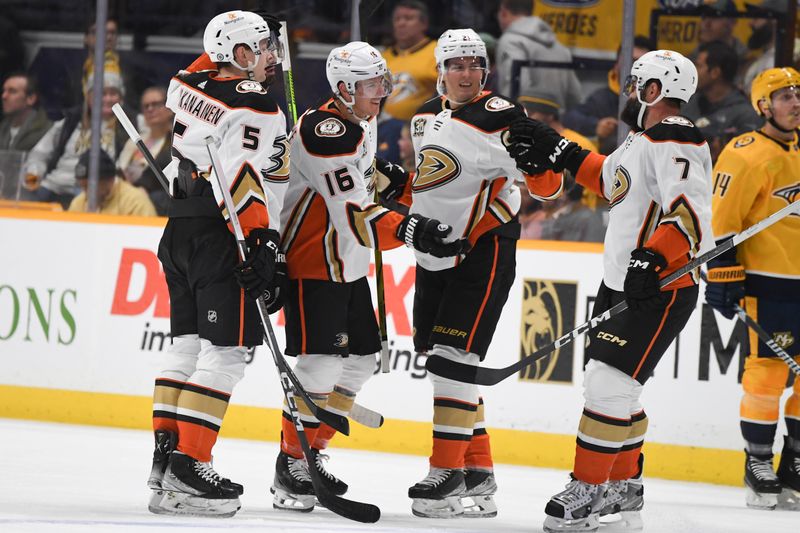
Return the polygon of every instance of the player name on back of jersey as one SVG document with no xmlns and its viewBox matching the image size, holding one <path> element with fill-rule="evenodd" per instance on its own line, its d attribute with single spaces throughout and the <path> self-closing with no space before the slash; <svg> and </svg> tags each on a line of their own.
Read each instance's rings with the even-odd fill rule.
<svg viewBox="0 0 800 533">
<path fill-rule="evenodd" d="M 196 92 L 182 87 L 179 94 L 179 107 L 188 113 L 215 126 L 226 112 L 224 108 L 207 100 Z"/>
</svg>

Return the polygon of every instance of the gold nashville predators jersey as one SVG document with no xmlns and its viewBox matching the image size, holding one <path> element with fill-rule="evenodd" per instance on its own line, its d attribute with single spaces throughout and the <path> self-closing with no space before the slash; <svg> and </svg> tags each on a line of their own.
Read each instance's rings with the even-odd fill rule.
<svg viewBox="0 0 800 533">
<path fill-rule="evenodd" d="M 427 38 L 420 43 L 406 50 L 398 50 L 391 46 L 382 53 L 393 78 L 393 92 L 385 103 L 384 110 L 393 117 L 407 122 L 412 117 L 416 110 L 428 100 L 436 96 L 437 69 L 434 54 L 436 42 Z"/>
<path fill-rule="evenodd" d="M 338 112 L 332 100 L 328 100 L 323 106 L 308 111 L 301 117 L 292 133 L 290 144 L 292 162 L 291 175 L 281 215 L 283 231 L 282 246 L 287 256 L 289 278 L 318 279 L 350 283 L 367 275 L 371 256 L 370 248 L 391 249 L 403 244 L 394 234 L 403 217 L 373 202 L 377 126 L 374 118 L 357 124 L 349 121 Z"/>
<path fill-rule="evenodd" d="M 576 176 L 578 182 L 604 197 L 610 205 L 609 222 L 604 243 L 604 284 L 612 290 L 622 291 L 631 253 L 636 248 L 647 247 L 657 251 L 667 260 L 668 266 L 661 274 L 662 278 L 713 247 L 714 241 L 711 229 L 711 159 L 708 146 L 699 130 L 688 120 L 679 116 L 672 116 L 642 132 L 629 133 L 624 143 L 606 158 L 597 154 L 588 154 Z M 685 287 L 698 282 L 695 271 L 675 281 L 669 288 Z"/>
<path fill-rule="evenodd" d="M 173 161 L 164 172 L 172 180 L 176 176 L 178 160 L 186 158 L 192 160 L 200 171 L 211 171 L 211 163 L 204 139 L 210 135 L 220 140 L 218 151 L 225 177 L 245 235 L 253 228 L 268 226 L 279 231 L 280 206 L 288 178 L 288 148 L 285 118 L 282 112 L 260 83 L 240 78 L 219 77 L 215 71 L 202 71 L 174 77 L 169 84 L 167 105 L 175 114 L 173 130 Z M 226 219 L 227 215 L 215 176 L 208 174 L 213 191 Z"/>
<path fill-rule="evenodd" d="M 411 122 L 411 135 L 417 161 L 416 172 L 411 184 L 412 202 L 410 212 L 437 219 L 453 228 L 448 240 L 466 237 L 473 243 L 484 233 L 512 222 L 516 227 L 515 237 L 519 236 L 516 218 L 521 202 L 519 190 L 515 183 L 525 178 L 509 155 L 503 143 L 503 136 L 512 121 L 525 115 L 522 106 L 485 90 L 469 103 L 453 111 L 442 97 L 428 102 L 417 111 Z M 418 263 L 426 269 L 438 271 L 456 266 L 460 258 L 438 258 L 419 252 L 415 252 Z M 535 195 L 538 199 L 548 200 L 558 196 L 562 188 L 561 175 L 548 190 Z"/>
<path fill-rule="evenodd" d="M 791 143 L 780 142 L 759 130 L 749 132 L 732 139 L 722 151 L 714 168 L 713 189 L 713 230 L 718 241 L 745 229 L 800 198 L 800 152 L 797 135 Z M 736 251 L 736 260 L 746 269 L 748 294 L 780 299 L 784 297 L 800 298 L 800 216 L 795 212 L 738 245 Z"/>
</svg>

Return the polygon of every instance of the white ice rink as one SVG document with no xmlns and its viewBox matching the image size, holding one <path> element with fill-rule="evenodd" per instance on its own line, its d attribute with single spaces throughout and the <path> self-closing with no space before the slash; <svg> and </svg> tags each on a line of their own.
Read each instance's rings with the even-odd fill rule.
<svg viewBox="0 0 800 533">
<path fill-rule="evenodd" d="M 245 485 L 241 511 L 232 519 L 176 518 L 152 515 L 146 509 L 148 490 L 144 484 L 150 467 L 152 435 L 148 432 L 0 419 L 0 533 L 62 532 L 149 532 L 281 531 L 300 532 L 412 531 L 505 532 L 541 531 L 544 505 L 551 495 L 560 490 L 567 477 L 565 472 L 543 469 L 498 465 L 496 469 L 500 491 L 496 497 L 500 515 L 493 519 L 432 520 L 412 517 L 406 489 L 426 474 L 426 459 L 419 457 L 333 449 L 329 469 L 351 485 L 348 497 L 377 504 L 383 512 L 379 523 L 363 525 L 351 522 L 319 508 L 308 515 L 273 511 L 269 492 L 277 444 L 221 438 L 215 450 L 215 468 L 223 475 Z M 792 533 L 800 530 L 800 512 L 746 510 L 742 488 L 646 479 L 644 519 L 646 532 L 749 533 Z M 601 531 L 611 533 L 612 527 L 603 527 Z"/>
</svg>

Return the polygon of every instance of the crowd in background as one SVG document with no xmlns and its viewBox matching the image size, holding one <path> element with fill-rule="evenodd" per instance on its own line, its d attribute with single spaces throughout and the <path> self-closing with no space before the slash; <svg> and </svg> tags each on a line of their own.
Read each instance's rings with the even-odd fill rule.
<svg viewBox="0 0 800 533">
<path fill-rule="evenodd" d="M 3 118 L 0 124 L 0 157 L 24 157 L 20 195 L 21 200 L 56 203 L 69 210 L 86 211 L 87 178 L 85 159 L 91 140 L 90 119 L 94 74 L 103 68 L 101 156 L 97 204 L 101 213 L 137 215 L 166 215 L 169 198 L 110 111 L 119 102 L 142 133 L 143 140 L 163 168 L 170 160 L 172 113 L 165 107 L 167 76 L 156 76 L 140 55 L 119 53 L 120 28 L 116 17 L 126 14 L 129 2 L 115 2 L 107 22 L 104 65 L 94 66 L 95 27 L 84 20 L 83 39 L 85 47 L 79 67 L 56 62 L 47 63 L 47 80 L 40 75 L 43 54 L 24 62 L 19 31 L 35 23 L 27 18 L 29 9 L 18 6 L 18 26 L 3 15 L 0 20 L 9 42 L 0 58 Z M 619 51 L 604 83 L 584 83 L 569 48 L 560 43 L 550 25 L 536 14 L 535 1 L 521 0 L 428 2 L 402 0 L 391 2 L 364 2 L 369 17 L 364 39 L 385 44 L 384 55 L 394 78 L 394 89 L 379 118 L 379 156 L 414 170 L 415 163 L 409 135 L 411 117 L 420 105 L 436 95 L 437 75 L 433 52 L 438 35 L 431 21 L 443 4 L 461 9 L 461 20 L 472 20 L 495 58 L 486 88 L 516 99 L 533 116 L 584 147 L 607 155 L 617 146 L 618 102 L 621 82 Z M 746 43 L 734 35 L 737 7 L 733 0 L 706 2 L 700 18 L 697 48 L 690 54 L 698 69 L 698 91 L 683 111 L 706 135 L 714 159 L 731 138 L 760 126 L 761 121 L 750 104 L 749 85 L 757 73 L 775 62 L 776 17 L 757 18 L 759 11 L 746 21 L 751 31 Z M 602 242 L 607 221 L 607 203 L 568 180 L 569 187 L 559 200 L 544 205 L 526 195 L 519 215 L 523 226 L 523 238 Z M 296 20 L 289 36 L 293 46 L 298 42 L 347 40 L 346 26 L 328 23 L 333 19 L 342 20 L 342 9 L 332 14 L 331 2 L 300 1 L 289 10 Z M 195 35 L 203 28 L 192 29 L 193 21 L 210 18 L 205 12 L 185 17 L 186 24 L 179 29 L 172 23 L 152 24 L 151 32 L 184 36 Z M 786 13 L 788 0 L 760 0 L 744 7 L 777 14 Z M 636 35 L 633 48 L 633 60 L 656 46 L 648 37 Z M 180 13 L 183 7 L 159 1 L 145 3 L 151 12 Z M 202 10 L 272 7 L 244 1 L 242 6 L 204 4 Z M 139 22 L 133 30 L 135 48 L 143 30 Z M 320 84 L 317 97 L 325 97 L 326 86 Z M 36 58 L 38 77 L 29 68 Z M 172 73 L 186 65 L 176 64 Z"/>
</svg>

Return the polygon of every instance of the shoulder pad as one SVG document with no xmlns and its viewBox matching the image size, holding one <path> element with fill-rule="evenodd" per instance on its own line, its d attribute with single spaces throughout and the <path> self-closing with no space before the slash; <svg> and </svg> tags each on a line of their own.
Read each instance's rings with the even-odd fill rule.
<svg viewBox="0 0 800 533">
<path fill-rule="evenodd" d="M 496 132 L 505 128 L 516 119 L 526 116 L 522 106 L 502 96 L 489 93 L 453 113 L 453 117 L 488 133 Z"/>
<path fill-rule="evenodd" d="M 444 97 L 436 97 L 427 101 L 417 110 L 415 114 L 437 114 L 444 109 Z"/>
<path fill-rule="evenodd" d="M 657 142 L 672 142 L 698 144 L 699 145 L 706 142 L 705 138 L 700 131 L 690 120 L 680 116 L 670 116 L 650 128 L 643 133 L 652 141 Z"/>
<path fill-rule="evenodd" d="M 309 113 L 303 118 L 299 132 L 305 148 L 312 154 L 323 156 L 349 155 L 355 152 L 363 137 L 363 131 L 360 126 L 349 121 L 336 114 L 322 110 L 317 110 Z"/>
<path fill-rule="evenodd" d="M 191 73 L 183 82 L 191 84 L 199 90 L 220 101 L 230 108 L 246 108 L 263 113 L 277 113 L 279 109 L 276 103 L 267 93 L 261 83 L 249 80 L 239 79 L 218 79 L 209 76 L 210 72 Z M 206 79 L 205 85 L 198 77 L 198 83 L 194 84 L 186 81 L 202 74 Z"/>
</svg>

